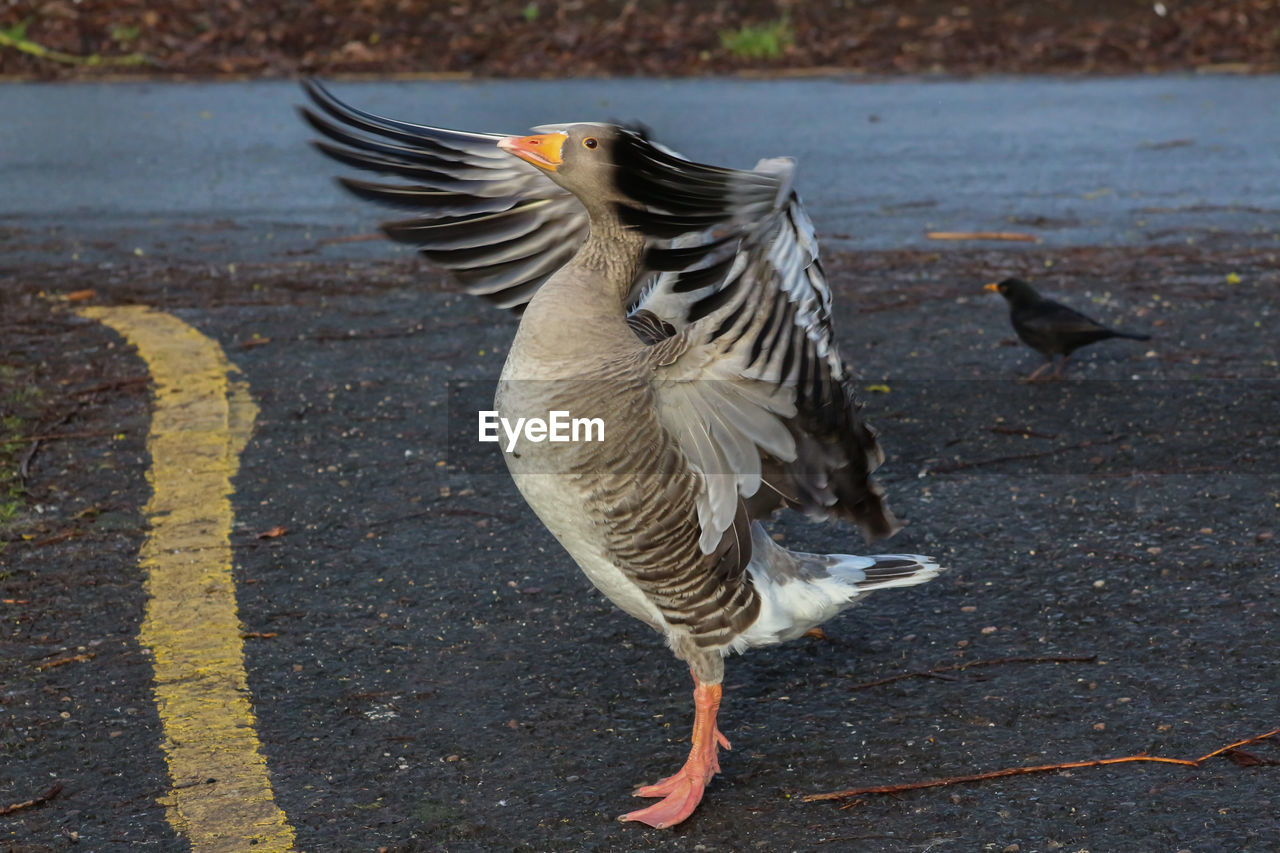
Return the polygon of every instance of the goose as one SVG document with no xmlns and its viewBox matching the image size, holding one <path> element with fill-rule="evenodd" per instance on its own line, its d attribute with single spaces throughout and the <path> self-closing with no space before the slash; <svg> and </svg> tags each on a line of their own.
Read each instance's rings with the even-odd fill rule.
<svg viewBox="0 0 1280 853">
<path fill-rule="evenodd" d="M 690 162 L 637 129 L 592 122 L 540 126 L 523 136 L 462 132 L 383 118 L 344 104 L 318 82 L 306 81 L 303 118 L 325 138 L 314 141 L 323 153 L 350 167 L 403 180 L 394 182 L 339 178 L 356 196 L 414 211 L 411 218 L 382 225 L 388 237 L 416 245 L 429 260 L 451 272 L 466 291 L 523 313 L 498 383 L 495 410 L 511 423 L 566 412 L 602 420 L 598 441 L 540 442 L 527 431 L 501 449 L 515 485 L 536 515 L 598 589 L 624 611 L 657 631 L 694 678 L 694 719 L 689 756 L 678 772 L 633 793 L 660 801 L 619 817 L 663 829 L 691 816 L 730 744 L 717 725 L 727 654 L 800 637 L 876 589 L 915 585 L 936 577 L 941 567 L 929 557 L 911 554 L 858 555 L 797 553 L 777 543 L 760 523 L 781 507 L 858 526 L 869 539 L 888 536 L 900 526 L 870 475 L 884 458 L 874 433 L 861 419 L 851 377 L 833 340 L 830 297 L 813 228 L 792 185 L 794 161 L 765 159 L 748 171 Z"/>
</svg>

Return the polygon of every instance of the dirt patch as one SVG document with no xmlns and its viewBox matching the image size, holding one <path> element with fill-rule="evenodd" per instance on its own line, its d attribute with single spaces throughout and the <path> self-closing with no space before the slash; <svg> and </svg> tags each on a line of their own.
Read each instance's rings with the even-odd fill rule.
<svg viewBox="0 0 1280 853">
<path fill-rule="evenodd" d="M 1202 69 L 1248 71 L 1275 70 L 1280 54 L 1280 4 L 1273 0 L 1197 1 L 1005 0 L 989 3 L 962 3 L 957 0 L 846 0 L 824 3 L 751 2 L 707 4 L 658 0 L 506 0 L 502 2 L 388 0 L 249 3 L 238 0 L 83 0 L 18 0 L 0 9 L 0 74 L 52 78 L 109 74 L 250 75 L 435 72 L 485 76 L 681 75 L 744 72 L 775 74 L 818 70 L 878 74 L 918 73 L 1131 72 Z"/>
</svg>

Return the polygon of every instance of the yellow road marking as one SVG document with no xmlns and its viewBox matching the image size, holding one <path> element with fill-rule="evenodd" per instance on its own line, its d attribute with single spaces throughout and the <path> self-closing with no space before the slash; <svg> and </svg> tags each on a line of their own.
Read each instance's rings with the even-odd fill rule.
<svg viewBox="0 0 1280 853">
<path fill-rule="evenodd" d="M 190 840 L 193 851 L 287 851 L 295 848 L 294 830 L 276 804 L 250 704 L 231 568 L 231 484 L 257 412 L 244 384 L 228 377 L 234 369 L 217 343 L 173 316 L 141 306 L 82 308 L 79 313 L 111 327 L 137 348 L 155 381 L 155 407 L 147 444 L 152 461 L 147 477 L 154 491 L 145 509 L 152 529 L 139 554 L 149 596 L 138 641 L 153 652 L 156 700 L 162 725 L 171 786 L 164 802 L 171 825 Z"/>
</svg>

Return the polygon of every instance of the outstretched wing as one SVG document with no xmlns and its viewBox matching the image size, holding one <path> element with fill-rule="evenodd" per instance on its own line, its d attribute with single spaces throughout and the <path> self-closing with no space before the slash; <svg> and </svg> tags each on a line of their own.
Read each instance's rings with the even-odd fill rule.
<svg viewBox="0 0 1280 853">
<path fill-rule="evenodd" d="M 614 149 L 619 219 L 645 235 L 645 254 L 627 302 L 629 326 L 650 350 L 661 420 L 705 479 L 697 502 L 703 552 L 711 554 L 738 518 L 759 517 L 784 503 L 820 518 L 841 517 L 856 521 L 870 537 L 888 535 L 898 526 L 869 476 L 883 458 L 873 432 L 860 421 L 850 380 L 834 343 L 830 322 L 830 292 L 822 272 L 812 226 L 791 186 L 794 164 L 788 159 L 765 160 L 747 172 L 691 162 L 636 131 L 617 127 Z M 342 178 L 342 184 L 359 196 L 413 210 L 415 218 L 383 225 L 390 238 L 418 245 L 425 256 L 454 273 L 468 291 L 516 308 L 576 252 L 588 234 L 589 221 L 583 204 L 537 169 L 497 148 L 498 135 L 460 132 L 381 118 L 345 105 L 315 81 L 303 86 L 320 112 L 303 109 L 305 119 L 329 140 L 315 143 L 329 156 L 357 168 L 403 179 L 410 183 L 376 183 Z"/>
<path fill-rule="evenodd" d="M 314 80 L 302 84 L 317 110 L 301 108 L 304 119 L 328 139 L 314 142 L 321 151 L 346 165 L 407 181 L 391 183 L 339 178 L 343 186 L 358 196 L 415 212 L 414 218 L 384 223 L 381 227 L 391 239 L 416 245 L 430 260 L 450 271 L 470 293 L 484 297 L 505 308 L 525 304 L 540 284 L 570 259 L 586 238 L 589 226 L 586 210 L 575 197 L 552 182 L 540 170 L 495 147 L 501 135 L 454 131 L 379 117 L 344 104 Z"/>
<path fill-rule="evenodd" d="M 348 166 L 403 180 L 396 183 L 339 178 L 343 186 L 360 197 L 414 212 L 413 218 L 382 224 L 390 238 L 418 246 L 423 254 L 452 273 L 469 292 L 514 309 L 524 304 L 547 278 L 573 256 L 589 234 L 589 221 L 584 205 L 537 168 L 496 147 L 501 135 L 449 130 L 380 117 L 344 104 L 318 82 L 307 80 L 302 86 L 317 109 L 302 108 L 303 119 L 327 138 L 314 143 L 323 153 Z M 648 139 L 644 131 L 613 127 L 618 140 L 614 148 L 618 186 L 628 200 L 619 212 L 626 224 L 644 234 L 651 256 L 669 265 L 692 265 L 716 244 L 706 234 L 713 229 L 718 237 L 741 232 L 775 207 L 778 182 L 773 175 L 695 164 Z M 642 266 L 634 282 L 630 302 L 648 286 L 653 270 Z M 561 126 L 547 125 L 534 130 L 542 133 Z"/>
<path fill-rule="evenodd" d="M 637 302 L 636 311 L 651 319 L 647 327 L 674 331 L 652 345 L 661 421 L 676 436 L 690 461 L 703 472 L 706 483 L 698 505 L 703 551 L 710 552 L 734 519 L 739 501 L 745 502 L 752 517 L 761 517 L 783 503 L 819 518 L 842 517 L 858 523 L 869 537 L 889 536 L 899 526 L 869 475 L 884 459 L 873 432 L 860 420 L 850 377 L 833 339 L 830 315 L 831 294 L 821 267 L 813 227 L 790 183 L 793 165 L 789 160 L 761 161 L 754 173 L 774 176 L 778 182 L 778 200 L 765 215 L 725 238 L 708 236 L 701 242 L 671 250 L 651 249 L 650 265 L 666 269 Z M 668 262 L 698 255 L 691 265 Z"/>
</svg>

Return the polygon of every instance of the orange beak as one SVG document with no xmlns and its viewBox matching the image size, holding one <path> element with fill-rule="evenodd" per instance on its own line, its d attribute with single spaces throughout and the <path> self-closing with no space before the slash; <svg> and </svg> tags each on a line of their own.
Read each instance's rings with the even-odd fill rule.
<svg viewBox="0 0 1280 853">
<path fill-rule="evenodd" d="M 520 137 L 506 137 L 497 142 L 498 147 L 534 165 L 549 171 L 556 171 L 562 162 L 562 148 L 568 134 L 560 132 Z"/>
<path fill-rule="evenodd" d="M 997 283 L 989 283 L 984 285 L 984 290 L 992 292 L 998 292 L 999 288 Z"/>
</svg>

